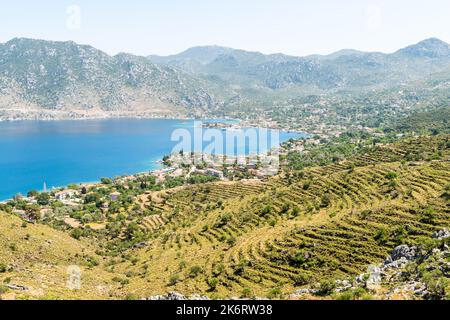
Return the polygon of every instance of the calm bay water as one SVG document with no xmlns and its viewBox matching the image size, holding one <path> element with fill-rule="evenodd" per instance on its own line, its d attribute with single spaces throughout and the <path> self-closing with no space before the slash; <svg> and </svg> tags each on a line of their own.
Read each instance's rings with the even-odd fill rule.
<svg viewBox="0 0 450 320">
<path fill-rule="evenodd" d="M 63 186 L 73 183 L 98 181 L 102 177 L 111 177 L 153 170 L 159 168 L 158 160 L 172 151 L 177 142 L 171 141 L 171 136 L 174 130 L 183 128 L 193 132 L 194 128 L 194 121 L 174 120 L 148 120 L 119 119 L 113 120 L 65 121 L 44 122 L 40 121 L 6 122 L 0 123 L 0 200 L 9 198 L 18 193 L 26 194 L 31 189 L 42 190 L 45 181 L 48 188 Z M 282 142 L 299 135 L 297 134 L 281 132 L 279 137 Z M 246 153 L 251 152 L 246 148 Z"/>
</svg>

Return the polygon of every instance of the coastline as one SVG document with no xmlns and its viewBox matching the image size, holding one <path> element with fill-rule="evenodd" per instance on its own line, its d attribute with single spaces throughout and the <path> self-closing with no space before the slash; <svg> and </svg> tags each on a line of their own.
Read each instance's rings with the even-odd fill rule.
<svg viewBox="0 0 450 320">
<path fill-rule="evenodd" d="M 94 181 L 76 182 L 70 183 L 65 185 L 57 186 L 53 186 L 50 191 L 55 190 L 67 190 L 70 185 L 83 186 L 96 186 L 100 184 L 101 184 L 100 177 L 99 180 Z M 161 170 L 162 166 L 161 168 L 148 170 L 149 171 L 142 171 L 134 173 L 126 174 L 115 177 L 117 178 L 123 178 L 131 176 L 147 175 L 148 174 L 150 175 L 160 170 Z M 0 199 L 0 204 L 4 204 L 15 199 L 11 198 L 7 198 L 9 199 Z M 162 165 L 162 160 L 158 160 L 153 163 L 157 164 Z M 36 190 L 39 192 L 43 192 L 42 188 L 41 190 Z"/>
<path fill-rule="evenodd" d="M 127 120 L 162 120 L 185 121 L 193 121 L 197 120 L 199 121 L 203 120 L 207 123 L 218 123 L 223 122 L 228 123 L 232 122 L 234 126 L 244 129 L 250 128 L 249 123 L 240 119 L 208 118 L 198 119 L 200 118 L 189 118 L 173 118 L 169 119 L 165 118 L 161 119 L 133 118 L 117 118 L 95 119 L 59 120 L 18 120 L 12 121 L 9 123 L 28 122 L 65 122 L 90 121 Z M 100 174 L 101 176 L 96 177 L 88 182 L 69 182 L 61 184 L 56 187 L 52 187 L 52 189 L 64 189 L 71 185 L 94 184 L 94 185 L 100 183 L 101 177 L 117 177 L 132 176 L 144 174 L 150 174 L 161 169 L 163 157 L 167 154 L 161 154 L 147 162 L 147 165 L 141 169 L 134 171 L 131 170 L 127 172 L 115 174 L 107 175 L 109 174 Z M 15 195 L 11 194 L 10 196 L 0 199 L 0 203 L 4 203 L 13 199 Z M 285 132 L 303 136 L 308 134 L 304 132 L 283 131 Z M 29 191 L 24 189 L 23 190 L 17 189 L 19 190 L 17 194 L 25 193 Z M 47 180 L 42 179 L 42 184 Z M 253 126 L 253 128 L 263 128 L 259 127 Z M 31 190 L 40 188 L 29 188 Z M 145 169 L 146 166 L 149 169 Z"/>
<path fill-rule="evenodd" d="M 185 120 L 198 120 L 231 121 L 242 121 L 239 119 L 224 117 L 220 117 L 220 118 L 212 116 L 197 117 L 178 114 L 174 116 L 175 115 L 170 114 L 164 115 L 146 114 L 142 115 L 132 114 L 124 114 L 99 115 L 85 116 L 80 116 L 72 117 L 74 116 L 50 117 L 41 116 L 33 117 L 27 117 L 19 116 L 16 118 L 5 118 L 0 116 L 0 123 L 11 122 L 26 122 L 39 121 L 43 122 L 64 121 L 80 121 L 103 120 L 121 120 L 125 119 L 134 120 Z"/>
</svg>

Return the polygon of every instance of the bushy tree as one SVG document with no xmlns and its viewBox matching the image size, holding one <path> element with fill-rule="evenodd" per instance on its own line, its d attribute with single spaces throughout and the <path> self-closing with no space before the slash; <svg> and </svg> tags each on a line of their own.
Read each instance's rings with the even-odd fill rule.
<svg viewBox="0 0 450 320">
<path fill-rule="evenodd" d="M 27 197 L 32 198 L 37 197 L 39 194 L 40 193 L 36 190 L 31 190 L 27 193 Z"/>
<path fill-rule="evenodd" d="M 41 205 L 48 205 L 50 202 L 50 195 L 47 193 L 40 193 L 36 198 L 38 204 Z"/>
</svg>

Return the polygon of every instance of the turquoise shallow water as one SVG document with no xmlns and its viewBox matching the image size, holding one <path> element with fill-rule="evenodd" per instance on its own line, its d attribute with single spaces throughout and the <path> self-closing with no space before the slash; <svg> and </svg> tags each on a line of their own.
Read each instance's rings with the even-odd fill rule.
<svg viewBox="0 0 450 320">
<path fill-rule="evenodd" d="M 102 177 L 111 177 L 142 172 L 159 168 L 157 161 L 172 151 L 177 142 L 171 140 L 171 136 L 174 130 L 183 128 L 193 133 L 194 127 L 194 121 L 177 120 L 150 120 L 119 119 L 115 120 L 57 121 L 52 122 L 36 121 L 10 122 L 0 122 L 0 200 L 7 199 L 18 193 L 26 194 L 27 191 L 33 189 L 42 190 L 45 181 L 48 188 L 63 186 L 74 183 L 97 181 Z M 297 138 L 298 134 L 282 132 L 280 136 L 280 141 L 285 141 L 293 137 Z M 247 154 L 253 151 L 246 147 L 240 151 Z"/>
</svg>

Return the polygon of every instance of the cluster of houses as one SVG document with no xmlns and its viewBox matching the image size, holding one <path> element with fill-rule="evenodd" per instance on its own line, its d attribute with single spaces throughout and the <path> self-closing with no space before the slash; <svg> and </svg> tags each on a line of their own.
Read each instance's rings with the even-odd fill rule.
<svg viewBox="0 0 450 320">
<path fill-rule="evenodd" d="M 170 161 L 173 167 L 166 169 L 170 172 L 169 176 L 182 176 L 186 170 L 188 172 L 186 178 L 193 174 L 208 176 L 217 178 L 221 180 L 227 180 L 224 171 L 230 174 L 237 173 L 246 173 L 258 179 L 264 179 L 270 176 L 277 174 L 279 169 L 279 154 L 268 155 L 232 156 L 234 157 L 220 155 L 216 155 L 196 153 L 187 155 L 175 154 L 171 154 Z M 157 178 L 162 180 L 165 178 L 167 171 L 158 170 L 153 173 Z"/>
<path fill-rule="evenodd" d="M 218 170 L 210 168 L 204 169 L 200 169 L 194 168 L 191 172 L 195 174 L 199 174 L 201 175 L 214 177 L 223 180 L 225 179 L 223 171 Z"/>
<path fill-rule="evenodd" d="M 60 202 L 66 206 L 75 207 L 80 206 L 83 201 L 82 192 L 78 190 L 70 189 L 65 189 L 58 191 L 49 193 L 51 199 L 56 200 Z M 17 208 L 13 208 L 12 213 L 16 215 L 26 222 L 33 223 L 35 222 L 36 216 L 30 214 L 30 212 Z M 38 200 L 34 197 L 25 197 L 18 195 L 12 200 L 19 201 L 23 201 L 30 205 L 34 204 L 38 204 Z M 40 206 L 39 214 L 41 219 L 53 214 L 53 209 L 49 206 Z M 81 224 L 78 220 L 66 216 L 62 217 L 63 221 L 68 225 L 74 228 L 78 228 Z M 121 195 L 121 193 L 116 191 L 109 194 L 109 199 L 112 203 L 112 201 L 117 201 Z M 108 209 L 110 203 L 105 202 L 101 208 L 102 209 Z M 93 229 L 97 228 L 99 229 L 105 227 L 101 225 L 97 225 L 93 224 Z"/>
<path fill-rule="evenodd" d="M 81 189 L 86 188 L 92 185 L 81 185 L 76 189 L 67 188 L 69 189 L 54 189 L 52 192 L 48 193 L 51 198 L 60 202 L 65 205 L 70 206 L 77 206 L 81 204 L 83 200 Z M 31 205 L 38 204 L 37 197 L 31 196 L 23 196 L 20 194 L 16 194 L 11 200 L 18 201 L 22 201 L 26 203 Z M 117 201 L 121 193 L 117 192 L 112 192 L 110 195 L 110 201 Z M 42 191 L 45 193 L 47 191 Z"/>
<path fill-rule="evenodd" d="M 72 206 L 79 205 L 81 201 L 80 196 L 80 192 L 76 190 L 68 189 L 54 193 L 54 198 L 59 201 L 65 205 Z"/>
<path fill-rule="evenodd" d="M 162 183 L 165 181 L 166 177 L 167 176 L 176 177 L 181 176 L 183 175 L 183 171 L 181 168 L 175 167 L 168 167 L 170 168 L 166 168 L 158 170 L 152 171 L 151 173 L 156 179 L 156 183 Z"/>
<path fill-rule="evenodd" d="M 236 173 L 244 173 L 258 179 L 262 180 L 277 174 L 279 169 L 278 161 L 279 161 L 278 155 L 266 156 L 265 158 L 248 156 L 232 157 L 228 157 L 217 155 L 190 154 L 190 160 L 186 163 L 181 161 L 182 154 L 175 154 L 171 156 L 172 166 L 150 172 L 151 175 L 156 176 L 156 183 L 163 183 L 169 177 L 182 177 L 187 179 L 193 174 L 208 176 L 217 178 L 221 180 L 228 180 L 224 172 L 231 174 Z M 76 207 L 83 203 L 83 190 L 87 190 L 95 184 L 85 184 L 73 189 L 72 188 L 53 190 L 49 194 L 52 200 L 56 200 L 67 206 Z M 107 210 L 110 202 L 117 201 L 122 194 L 116 191 L 109 194 L 109 198 L 103 205 L 101 209 Z M 37 197 L 29 197 L 17 196 L 14 200 L 22 200 L 29 204 L 38 204 Z M 28 214 L 23 210 L 17 210 L 13 212 L 25 220 L 31 222 Z M 125 183 L 127 181 L 135 180 L 139 175 L 121 177 L 118 181 Z M 50 209 L 43 206 L 41 209 L 41 216 L 45 216 Z M 303 151 L 303 144 L 297 142 L 293 147 Z M 67 221 L 74 225 L 74 221 Z M 186 157 L 182 160 L 186 161 Z"/>
</svg>

